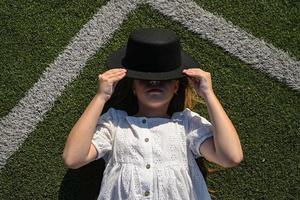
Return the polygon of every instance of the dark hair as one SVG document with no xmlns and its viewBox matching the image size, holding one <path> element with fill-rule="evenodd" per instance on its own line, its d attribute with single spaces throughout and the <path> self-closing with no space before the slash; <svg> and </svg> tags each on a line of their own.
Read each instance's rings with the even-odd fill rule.
<svg viewBox="0 0 300 200">
<path fill-rule="evenodd" d="M 105 113 L 111 107 L 122 110 L 126 111 L 128 115 L 135 115 L 138 111 L 138 104 L 137 97 L 133 94 L 132 87 L 133 83 L 133 79 L 126 77 L 119 81 L 115 88 L 114 92 L 111 97 L 106 103 L 103 109 L 102 113 Z M 192 109 L 196 104 L 200 102 L 204 103 L 203 101 L 199 101 L 196 94 L 189 84 L 187 79 L 188 78 L 184 77 L 179 79 L 179 87 L 177 93 L 172 98 L 168 108 L 167 114 L 171 117 L 174 112 L 179 112 L 184 110 L 186 108 Z M 214 171 L 216 169 L 210 169 L 206 166 L 204 157 L 200 157 L 195 159 L 198 166 L 206 182 L 207 176 L 210 171 Z M 214 191 L 209 189 L 212 193 Z"/>
</svg>

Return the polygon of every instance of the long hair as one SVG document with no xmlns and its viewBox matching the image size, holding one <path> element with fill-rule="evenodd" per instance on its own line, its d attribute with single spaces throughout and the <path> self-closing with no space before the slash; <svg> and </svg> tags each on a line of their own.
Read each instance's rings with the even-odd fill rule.
<svg viewBox="0 0 300 200">
<path fill-rule="evenodd" d="M 138 102 L 137 97 L 133 94 L 132 87 L 133 83 L 133 79 L 125 77 L 119 81 L 115 88 L 114 92 L 111 97 L 106 103 L 103 109 L 102 113 L 105 113 L 111 107 L 122 110 L 126 111 L 128 115 L 135 115 L 138 111 Z M 167 113 L 170 117 L 175 112 L 181 112 L 186 108 L 193 109 L 196 104 L 200 102 L 205 103 L 198 99 L 196 94 L 189 84 L 187 79 L 188 78 L 184 77 L 179 79 L 179 87 L 177 93 L 173 97 L 170 102 Z M 206 166 L 204 157 L 200 157 L 195 159 L 198 166 L 206 182 L 208 173 L 218 170 L 211 169 Z M 209 189 L 209 192 L 214 192 L 214 191 Z"/>
</svg>

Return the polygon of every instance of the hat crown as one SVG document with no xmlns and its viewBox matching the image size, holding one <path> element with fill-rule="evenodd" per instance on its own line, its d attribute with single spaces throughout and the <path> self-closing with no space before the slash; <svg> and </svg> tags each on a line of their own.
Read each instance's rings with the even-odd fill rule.
<svg viewBox="0 0 300 200">
<path fill-rule="evenodd" d="M 140 29 L 131 33 L 128 39 L 125 56 L 122 60 L 122 64 L 125 68 L 138 71 L 145 72 L 166 72 L 171 71 L 180 67 L 181 63 L 181 48 L 180 41 L 175 32 L 171 30 L 167 29 L 159 28 L 143 28 L 145 29 Z"/>
</svg>

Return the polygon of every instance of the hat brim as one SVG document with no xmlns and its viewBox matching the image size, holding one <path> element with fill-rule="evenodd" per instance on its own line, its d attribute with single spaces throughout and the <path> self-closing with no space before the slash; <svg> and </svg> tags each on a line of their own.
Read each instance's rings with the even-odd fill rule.
<svg viewBox="0 0 300 200">
<path fill-rule="evenodd" d="M 174 70 L 166 72 L 144 72 L 127 69 L 126 77 L 137 79 L 148 80 L 167 80 L 181 78 L 187 76 L 181 72 L 183 71 L 181 70 L 189 68 L 198 67 L 199 67 L 199 64 L 190 56 L 182 50 L 181 51 L 181 66 Z M 122 59 L 125 55 L 126 51 L 126 47 L 122 47 L 113 53 L 109 56 L 106 62 L 108 69 L 120 68 L 124 68 L 121 63 Z"/>
</svg>

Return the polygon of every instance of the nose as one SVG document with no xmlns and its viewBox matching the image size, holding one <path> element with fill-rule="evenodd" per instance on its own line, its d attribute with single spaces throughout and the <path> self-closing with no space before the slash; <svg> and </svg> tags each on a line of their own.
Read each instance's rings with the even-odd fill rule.
<svg viewBox="0 0 300 200">
<path fill-rule="evenodd" d="M 160 81 L 156 80 L 154 81 L 149 81 L 149 84 L 152 86 L 156 86 L 160 85 Z"/>
</svg>

